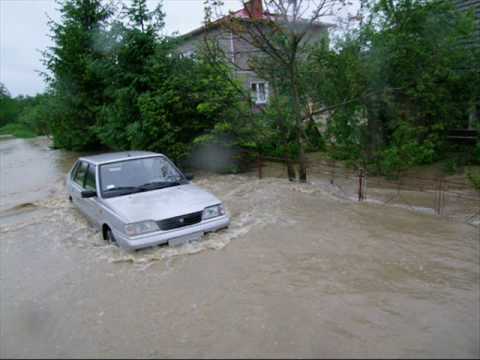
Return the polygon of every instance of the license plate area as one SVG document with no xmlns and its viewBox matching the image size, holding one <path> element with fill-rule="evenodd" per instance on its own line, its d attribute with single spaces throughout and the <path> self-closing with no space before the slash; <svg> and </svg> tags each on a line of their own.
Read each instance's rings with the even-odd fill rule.
<svg viewBox="0 0 480 360">
<path fill-rule="evenodd" d="M 183 245 L 191 242 L 198 241 L 202 238 L 203 234 L 203 232 L 199 232 L 191 234 L 190 234 L 170 239 L 168 242 L 169 246 L 175 247 Z"/>
</svg>

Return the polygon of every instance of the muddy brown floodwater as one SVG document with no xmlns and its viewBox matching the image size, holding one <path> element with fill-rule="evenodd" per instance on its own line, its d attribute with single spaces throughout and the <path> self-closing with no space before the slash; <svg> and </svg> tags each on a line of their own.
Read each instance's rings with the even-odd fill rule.
<svg viewBox="0 0 480 360">
<path fill-rule="evenodd" d="M 259 180 L 247 175 L 200 175 L 194 182 L 212 191 L 224 201 L 233 219 L 229 230 L 210 235 L 200 242 L 173 249 L 165 247 L 130 254 L 105 244 L 67 200 L 63 182 L 64 175 L 77 155 L 49 149 L 47 139 L 23 140 L 0 140 L 1 192 L 0 229 L 0 357 L 453 357 L 479 357 L 480 350 L 479 229 L 470 225 L 399 208 L 339 199 L 321 188 L 270 178 Z"/>
</svg>

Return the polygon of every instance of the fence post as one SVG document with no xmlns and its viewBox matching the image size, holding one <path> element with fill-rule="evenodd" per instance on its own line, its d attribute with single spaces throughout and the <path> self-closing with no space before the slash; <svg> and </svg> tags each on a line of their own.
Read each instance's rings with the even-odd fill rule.
<svg viewBox="0 0 480 360">
<path fill-rule="evenodd" d="M 444 196 L 443 185 L 443 180 L 441 179 L 439 183 L 439 210 L 438 215 L 442 215 L 443 213 L 443 209 L 445 200 Z"/>
<path fill-rule="evenodd" d="M 329 164 L 331 167 L 331 171 L 330 184 L 332 185 L 334 184 L 335 174 L 336 166 L 336 162 L 335 160 L 331 160 Z"/>
<path fill-rule="evenodd" d="M 257 156 L 257 175 L 259 179 L 262 179 L 262 161 L 261 156 L 259 153 Z"/>
<path fill-rule="evenodd" d="M 359 177 L 358 190 L 358 201 L 362 201 L 364 197 L 363 190 L 364 185 L 363 183 L 364 177 L 363 168 L 361 168 L 359 174 L 358 179 Z"/>
<path fill-rule="evenodd" d="M 285 155 L 285 161 L 287 169 L 287 174 L 289 181 L 294 181 L 295 179 L 295 172 L 290 159 L 288 155 Z"/>
<path fill-rule="evenodd" d="M 438 216 L 442 215 L 442 209 L 444 205 L 443 183 L 442 179 L 438 177 L 437 181 L 437 185 L 435 193 L 435 212 Z"/>
<path fill-rule="evenodd" d="M 363 176 L 362 193 L 362 199 L 365 200 L 367 199 L 368 187 L 368 173 L 365 169 L 363 172 Z"/>
</svg>

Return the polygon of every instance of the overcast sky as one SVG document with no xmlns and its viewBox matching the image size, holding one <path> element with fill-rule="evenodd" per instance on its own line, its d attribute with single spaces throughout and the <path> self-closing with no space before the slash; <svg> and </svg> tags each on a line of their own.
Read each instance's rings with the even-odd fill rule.
<svg viewBox="0 0 480 360">
<path fill-rule="evenodd" d="M 56 10 L 57 6 L 54 0 L 0 0 L 0 82 L 4 83 L 13 97 L 22 94 L 33 95 L 44 90 L 45 86 L 37 71 L 44 70 L 40 60 L 41 56 L 40 51 L 51 45 L 47 23 L 49 15 L 52 19 L 57 20 L 59 16 Z M 163 0 L 164 8 L 166 15 L 166 32 L 169 34 L 176 31 L 183 33 L 201 25 L 203 18 L 203 0 Z M 225 0 L 226 8 L 233 9 L 241 7 L 240 0 Z M 153 7 L 161 0 L 149 0 L 149 6 Z"/>
</svg>

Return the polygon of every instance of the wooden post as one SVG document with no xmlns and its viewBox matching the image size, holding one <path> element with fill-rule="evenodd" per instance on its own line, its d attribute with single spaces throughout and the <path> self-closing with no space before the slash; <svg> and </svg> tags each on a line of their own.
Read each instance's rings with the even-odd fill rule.
<svg viewBox="0 0 480 360">
<path fill-rule="evenodd" d="M 258 154 L 257 159 L 257 175 L 259 179 L 262 179 L 263 174 L 262 173 L 262 161 L 261 156 L 262 155 Z"/>
<path fill-rule="evenodd" d="M 358 201 L 362 201 L 363 199 L 363 177 L 364 179 L 363 169 L 360 169 L 360 172 L 358 178 L 359 178 L 358 189 Z"/>
<path fill-rule="evenodd" d="M 368 175 L 367 171 L 363 171 L 363 176 L 362 193 L 362 200 L 366 200 L 367 199 L 368 185 Z"/>
<path fill-rule="evenodd" d="M 442 190 L 442 181 L 439 177 L 437 184 L 436 190 L 435 193 L 435 212 L 437 215 L 441 215 L 442 211 L 442 195 L 443 197 Z"/>
<path fill-rule="evenodd" d="M 333 185 L 334 183 L 335 176 L 336 170 L 336 161 L 334 160 L 329 160 L 329 164 L 331 167 L 331 173 L 330 184 Z"/>
<path fill-rule="evenodd" d="M 439 206 L 438 215 L 442 215 L 445 201 L 445 197 L 443 189 L 443 183 L 442 179 L 440 179 L 439 186 Z"/>
</svg>

